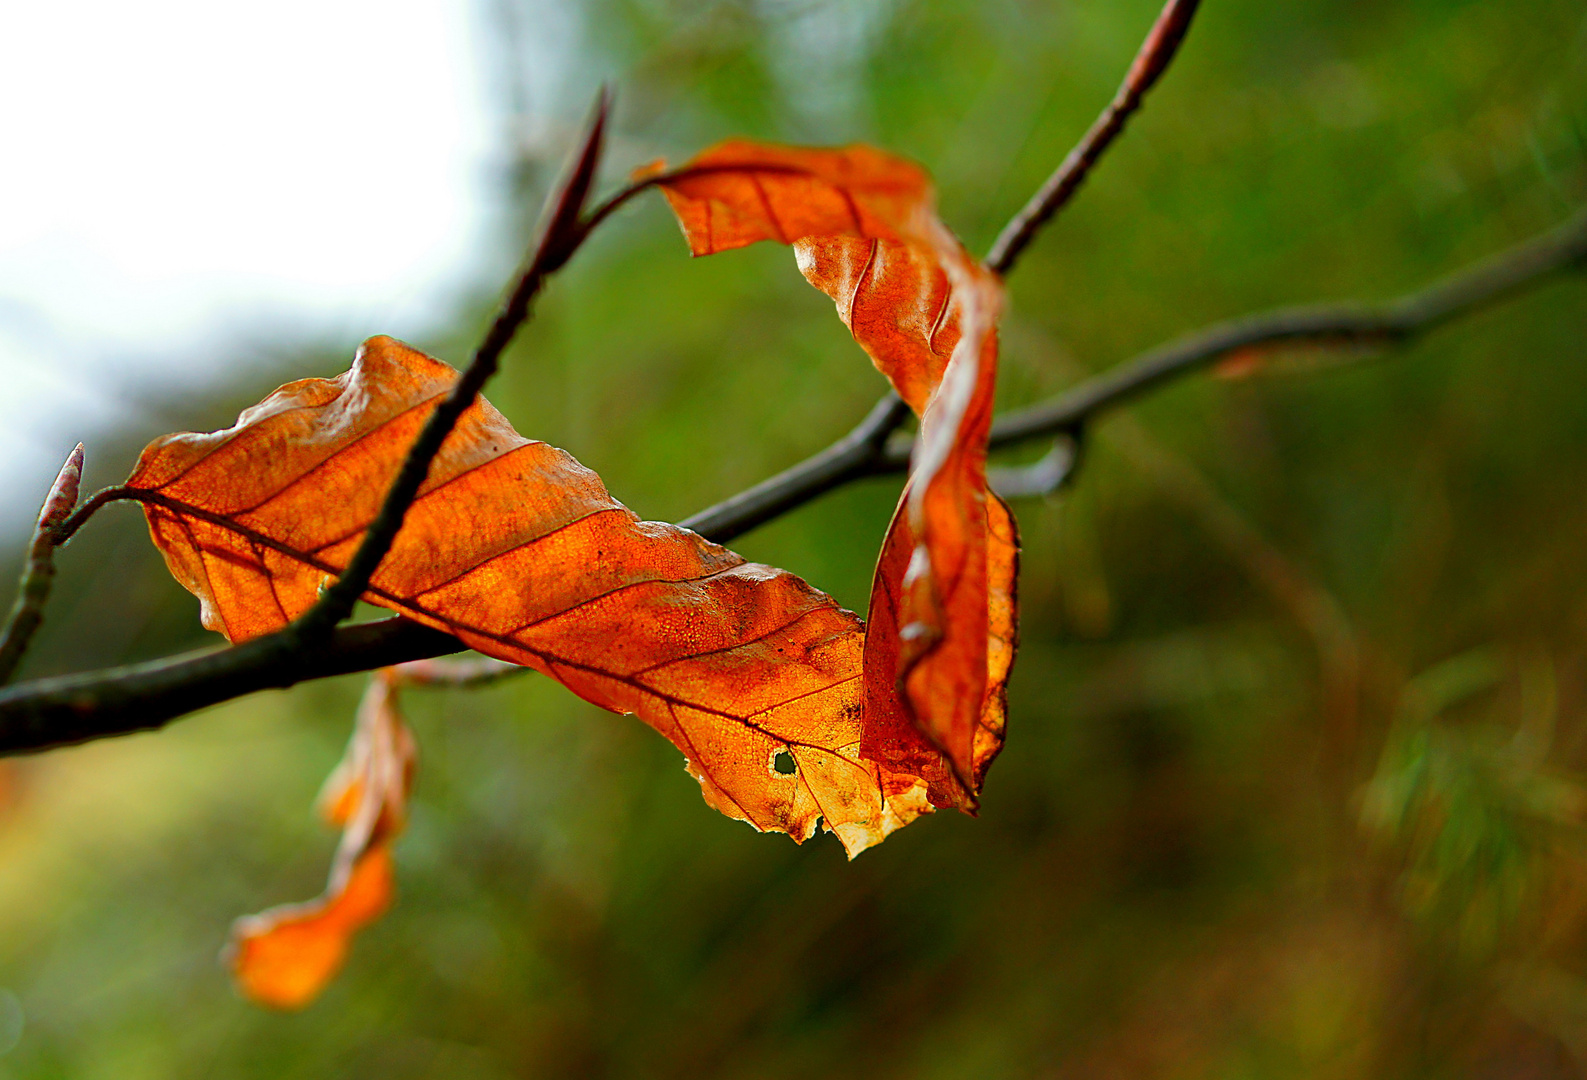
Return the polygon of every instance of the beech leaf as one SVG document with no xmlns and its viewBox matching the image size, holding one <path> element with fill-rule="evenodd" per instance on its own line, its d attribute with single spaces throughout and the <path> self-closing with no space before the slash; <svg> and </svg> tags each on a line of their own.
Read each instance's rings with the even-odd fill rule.
<svg viewBox="0 0 1587 1080">
<path fill-rule="evenodd" d="M 559 449 L 521 436 L 482 398 L 465 412 L 437 458 L 364 599 L 453 634 L 484 654 L 537 669 L 597 705 L 640 717 L 680 747 L 710 806 L 761 829 L 784 831 L 802 843 L 820 824 L 836 834 L 851 857 L 929 809 L 923 779 L 870 759 L 862 752 L 864 630 L 860 619 L 791 573 L 755 564 L 678 526 L 644 521 L 610 496 L 596 475 Z M 200 598 L 204 624 L 236 642 L 278 629 L 313 604 L 319 585 L 345 567 L 420 425 L 458 377 L 453 369 L 388 337 L 366 341 L 347 374 L 287 384 L 220 433 L 167 435 L 146 448 L 126 488 L 143 503 L 152 535 L 176 578 Z"/>
<path fill-rule="evenodd" d="M 711 254 L 767 239 L 790 244 L 804 277 L 834 300 L 840 317 L 875 364 L 922 419 L 911 476 L 884 542 L 873 587 L 865 659 L 865 755 L 927 780 L 933 804 L 973 810 L 986 770 L 1003 743 L 1004 693 L 1016 639 L 1015 575 L 1017 535 L 1011 514 L 986 487 L 985 464 L 997 365 L 996 323 L 1004 300 L 1000 280 L 969 254 L 936 216 L 930 178 L 916 165 L 866 146 L 814 151 L 732 140 L 706 150 L 673 173 L 652 165 L 641 174 L 657 177 L 695 255 Z"/>
</svg>

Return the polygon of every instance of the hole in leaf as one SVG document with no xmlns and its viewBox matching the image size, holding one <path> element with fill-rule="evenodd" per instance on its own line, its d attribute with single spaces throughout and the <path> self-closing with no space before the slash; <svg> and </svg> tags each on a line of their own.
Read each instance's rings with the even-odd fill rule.
<svg viewBox="0 0 1587 1080">
<path fill-rule="evenodd" d="M 797 772 L 797 761 L 788 749 L 780 749 L 773 754 L 771 763 L 773 772 L 780 776 L 790 776 Z"/>
</svg>

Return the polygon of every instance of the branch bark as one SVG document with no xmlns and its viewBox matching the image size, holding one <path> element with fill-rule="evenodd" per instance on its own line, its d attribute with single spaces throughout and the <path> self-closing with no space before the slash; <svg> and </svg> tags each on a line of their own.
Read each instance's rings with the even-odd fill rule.
<svg viewBox="0 0 1587 1080">
<path fill-rule="evenodd" d="M 889 392 L 853 431 L 811 458 L 679 523 L 718 543 L 724 543 L 829 491 L 874 472 L 877 461 L 883 460 L 888 439 L 910 415 L 910 409 L 897 394 Z"/>
<path fill-rule="evenodd" d="M 583 147 L 547 214 L 537 251 L 458 386 L 422 432 L 354 559 L 320 603 L 284 631 L 233 647 L 25 684 L 0 693 L 0 755 L 28 752 L 157 727 L 187 712 L 262 689 L 455 653 L 465 648 L 456 638 L 397 617 L 355 626 L 340 626 L 386 553 L 452 423 L 479 393 L 547 275 L 563 265 L 595 226 L 665 177 L 650 176 L 627 186 L 581 217 L 594 175 L 608 100 L 603 92 Z M 1221 324 L 1142 355 L 1052 400 L 1006 416 L 993 425 L 991 445 L 998 448 L 1040 436 L 1068 435 L 1077 451 L 1082 426 L 1096 415 L 1239 349 L 1289 341 L 1397 343 L 1531 285 L 1587 257 L 1586 211 L 1556 230 L 1390 305 L 1289 309 Z M 909 412 L 891 393 L 848 435 L 817 455 L 682 522 L 708 539 L 723 543 L 858 478 L 907 471 L 910 450 L 892 437 Z M 1114 98 L 1048 181 L 1009 223 L 987 257 L 988 267 L 1005 274 L 1043 225 L 1068 201 L 1174 58 L 1200 0 L 1168 0 Z M 97 495 L 54 530 L 54 545 L 65 541 L 98 507 L 135 494 L 114 487 Z M 1014 478 L 1035 491 L 1068 479 L 1076 459 L 1054 460 L 1039 474 Z"/>
<path fill-rule="evenodd" d="M 1083 423 L 1162 384 L 1240 350 L 1291 343 L 1326 345 L 1401 345 L 1457 317 L 1495 303 L 1587 260 L 1587 212 L 1586 208 L 1556 228 L 1447 277 L 1419 291 L 1381 305 L 1348 304 L 1286 308 L 1220 323 L 1149 351 L 1090 380 L 1049 401 L 1008 414 L 994 423 L 990 443 L 993 448 L 1006 447 L 1036 436 L 1074 429 Z M 885 464 L 889 472 L 907 468 L 907 456 L 893 447 Z"/>
<path fill-rule="evenodd" d="M 1173 60 L 1199 6 L 1199 0 L 1168 0 L 1137 54 L 1115 96 L 1081 140 L 1036 193 L 1002 231 L 985 260 L 989 268 L 1004 276 L 1043 225 L 1075 194 L 1101 156 L 1123 130 L 1130 116 L 1139 109 L 1146 93 L 1154 86 Z"/>
<path fill-rule="evenodd" d="M 221 650 L 190 654 L 146 664 L 31 682 L 0 691 L 0 754 L 23 753 L 153 728 L 193 710 L 260 690 L 463 651 L 462 643 L 450 636 L 399 617 L 338 628 L 308 653 L 295 652 L 275 635 Z M 1587 213 L 1585 209 L 1560 227 L 1389 304 L 1284 309 L 1220 324 L 1143 354 L 1044 403 L 1011 413 L 993 425 L 994 448 L 1077 430 L 1106 411 L 1241 349 L 1289 343 L 1396 345 L 1404 343 L 1458 317 L 1497 302 L 1587 262 Z M 908 449 L 886 441 L 898 422 L 897 408 L 884 400 L 854 431 L 828 449 L 761 484 L 693 516 L 685 523 L 710 540 L 725 541 L 858 478 L 906 471 Z"/>
<path fill-rule="evenodd" d="M 283 632 L 305 647 L 320 640 L 350 615 L 388 551 L 447 436 L 498 368 L 501 355 L 528 316 L 530 306 L 549 274 L 564 265 L 588 233 L 581 219 L 598 167 L 610 101 L 608 92 L 603 87 L 580 146 L 542 219 L 541 234 L 530 260 L 469 364 L 446 398 L 436 407 L 413 443 L 376 516 L 347 566 L 314 606 Z"/>
</svg>

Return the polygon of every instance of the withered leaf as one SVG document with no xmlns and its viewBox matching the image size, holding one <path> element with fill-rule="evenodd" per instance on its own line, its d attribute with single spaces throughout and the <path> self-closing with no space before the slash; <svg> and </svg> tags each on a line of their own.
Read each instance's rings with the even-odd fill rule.
<svg viewBox="0 0 1587 1080">
<path fill-rule="evenodd" d="M 1014 585 L 1017 539 L 1012 516 L 986 487 L 985 460 L 997 364 L 996 323 L 1002 304 L 1001 283 L 937 220 L 930 178 L 914 164 L 861 145 L 833 151 L 787 148 L 734 140 L 707 150 L 671 174 L 652 167 L 695 255 L 710 254 L 768 239 L 792 245 L 803 276 L 833 299 L 840 316 L 879 369 L 922 419 L 910 478 L 884 543 L 874 584 L 866 647 L 865 755 L 928 780 L 933 804 L 973 809 L 985 772 L 1003 743 L 1004 691 L 1016 639 Z"/>
<path fill-rule="evenodd" d="M 467 410 L 435 461 L 388 557 L 374 576 L 365 599 L 456 635 L 482 653 L 538 669 L 601 707 L 638 715 L 681 748 L 709 803 L 727 815 L 804 840 L 822 823 L 854 855 L 928 809 L 923 779 L 868 760 L 861 751 L 863 627 L 858 618 L 792 574 L 750 562 L 678 526 L 644 521 L 610 496 L 597 476 L 559 449 L 522 437 L 482 399 Z M 366 341 L 349 372 L 334 380 L 312 379 L 288 384 L 219 433 L 164 436 L 146 448 L 127 486 L 144 505 L 152 535 L 176 578 L 200 598 L 204 623 L 236 642 L 277 629 L 312 605 L 321 582 L 347 564 L 417 430 L 457 377 L 455 370 L 387 337 Z"/>
<path fill-rule="evenodd" d="M 412 783 L 416 747 L 398 711 L 393 668 L 375 673 L 360 705 L 355 730 L 344 759 L 328 779 L 320 800 L 327 821 L 344 829 L 325 892 L 312 902 L 284 905 L 236 921 L 228 954 L 239 989 L 256 1002 L 282 1009 L 299 1009 L 313 1000 L 344 963 L 353 934 L 386 911 L 393 893 L 390 845 L 405 823 L 407 802 Z"/>
</svg>

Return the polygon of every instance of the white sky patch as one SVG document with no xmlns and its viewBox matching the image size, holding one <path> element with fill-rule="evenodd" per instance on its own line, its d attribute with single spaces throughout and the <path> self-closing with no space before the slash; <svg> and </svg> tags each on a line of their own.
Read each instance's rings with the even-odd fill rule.
<svg viewBox="0 0 1587 1080">
<path fill-rule="evenodd" d="M 460 285 L 475 278 L 500 190 L 493 168 L 497 122 L 490 106 L 475 5 L 454 0 L 279 0 L 266 6 L 198 0 L 81 0 L 72 4 L 12 3 L 0 15 L 0 513 L 15 518 L 19 499 L 37 501 L 76 439 L 128 413 L 118 389 L 169 378 L 204 385 L 226 377 L 226 357 L 204 346 L 239 325 L 257 339 L 260 325 L 346 332 L 349 352 L 369 332 L 416 336 L 444 316 Z"/>
</svg>

